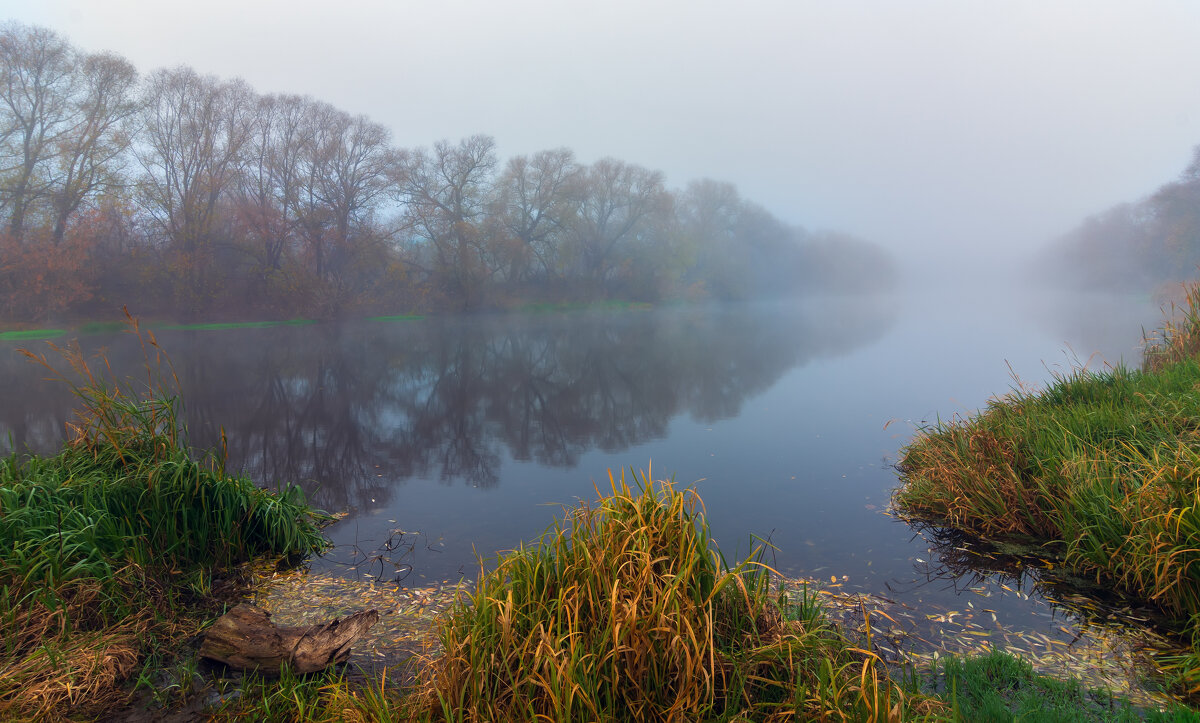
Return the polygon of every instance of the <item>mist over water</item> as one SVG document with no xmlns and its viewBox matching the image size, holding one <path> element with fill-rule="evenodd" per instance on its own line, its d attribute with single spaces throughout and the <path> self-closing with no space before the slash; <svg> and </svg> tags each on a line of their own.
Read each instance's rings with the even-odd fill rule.
<svg viewBox="0 0 1200 723">
<path fill-rule="evenodd" d="M 1137 364 L 1141 326 L 1155 327 L 1161 313 L 1148 299 L 1094 295 L 920 295 L 814 299 L 800 303 L 710 305 L 623 312 L 487 316 L 206 331 L 161 331 L 157 338 L 174 358 L 194 445 L 202 447 L 228 439 L 230 467 L 270 483 L 299 482 L 316 505 L 348 515 L 328 530 L 336 549 L 312 566 L 338 575 L 367 576 L 408 584 L 476 575 L 476 560 L 536 539 L 562 507 L 607 485 L 607 471 L 653 466 L 654 474 L 700 489 L 717 540 L 727 553 L 746 554 L 756 537 L 771 540 L 771 563 L 787 575 L 846 576 L 846 588 L 954 603 L 953 583 L 930 584 L 916 559 L 929 558 L 926 542 L 885 512 L 897 480 L 892 463 L 920 425 L 970 412 L 1017 384 L 1036 385 L 1077 365 Z M 39 380 L 46 375 L 4 343 L 0 435 L 19 448 L 53 450 L 73 401 L 62 385 Z M 83 336 L 85 349 L 105 348 L 118 374 L 141 376 L 141 350 L 130 335 Z"/>
</svg>

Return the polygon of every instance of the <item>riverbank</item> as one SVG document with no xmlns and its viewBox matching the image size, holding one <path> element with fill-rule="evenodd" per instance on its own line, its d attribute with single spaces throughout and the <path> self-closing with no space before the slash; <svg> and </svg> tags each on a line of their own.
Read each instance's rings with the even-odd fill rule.
<svg viewBox="0 0 1200 723">
<path fill-rule="evenodd" d="M 513 720 L 542 714 L 555 721 L 612 716 L 621 720 L 658 720 L 674 707 L 687 720 L 831 719 L 836 720 L 1002 720 L 1005 708 L 1028 719 L 1096 721 L 1195 720 L 1194 713 L 1157 697 L 1131 701 L 1086 679 L 1037 676 L 1030 663 L 999 651 L 1000 634 L 980 640 L 986 600 L 945 616 L 947 635 L 964 640 L 958 654 L 897 658 L 919 643 L 905 609 L 883 598 L 842 592 L 838 582 L 783 580 L 752 562 L 727 569 L 716 547 L 704 544 L 708 530 L 698 496 L 643 478 L 634 491 L 618 482 L 611 493 L 572 509 L 536 543 L 502 557 L 477 585 L 437 585 L 424 590 L 292 573 L 270 573 L 254 599 L 290 624 L 302 624 L 367 606 L 386 608 L 379 625 L 360 644 L 350 662 L 373 672 L 365 676 L 351 668 L 315 677 L 217 679 L 174 700 L 207 696 L 217 701 L 207 714 L 221 720 L 273 717 L 298 720 Z M 1068 651 L 1045 639 L 1048 661 L 1058 673 L 1097 673 L 1112 667 L 1111 647 L 1100 641 L 1093 658 L 1098 670 L 1070 668 L 1070 661 L 1086 661 L 1086 639 Z M 1019 642 L 1037 656 L 1034 639 Z M 623 696 L 610 688 L 620 680 Z"/>
<path fill-rule="evenodd" d="M 645 477 L 632 486 L 614 481 L 609 495 L 565 512 L 559 523 L 534 545 L 502 559 L 469 590 L 449 580 L 419 588 L 351 582 L 244 564 L 251 557 L 289 555 L 294 561 L 326 544 L 315 529 L 321 518 L 292 491 L 273 496 L 223 472 L 223 454 L 188 455 L 176 417 L 169 365 L 145 370 L 158 384 L 141 397 L 97 375 L 69 351 L 67 360 L 84 382 L 72 385 L 82 411 L 66 449 L 50 457 L 14 457 L 0 483 L 3 488 L 0 551 L 5 583 L 14 592 L 27 580 L 47 582 L 53 599 L 39 608 L 34 595 L 10 595 L 2 670 L 11 677 L 8 716 L 153 719 L 167 715 L 290 720 L 462 719 L 464 710 L 513 717 L 544 705 L 556 715 L 560 703 L 605 706 L 695 705 L 693 718 L 767 720 L 792 714 L 857 719 L 952 719 L 954 703 L 932 698 L 905 676 L 928 673 L 935 661 L 917 658 L 900 668 L 896 632 L 926 611 L 889 607 L 861 596 L 841 595 L 839 578 L 821 585 L 769 575 L 757 560 L 726 562 L 709 538 L 700 498 Z M 282 624 L 302 624 L 345 614 L 366 607 L 378 607 L 384 620 L 355 647 L 348 667 L 319 675 L 270 678 L 232 674 L 197 659 L 198 634 L 243 595 L 267 604 Z M 474 663 L 440 676 L 430 672 L 496 649 L 513 652 L 506 665 L 481 682 Z M 642 688 L 654 694 L 616 701 L 608 681 L 652 674 Z M 497 676 L 515 685 L 521 676 L 535 688 L 518 696 L 481 688 Z M 969 642 L 977 633 L 968 614 L 944 614 Z M 664 619 L 677 625 L 678 649 L 656 637 Z M 565 687 L 539 698 L 540 681 L 554 673 Z M 679 668 L 680 662 L 708 657 L 709 668 Z M 506 639 L 520 623 L 527 645 Z M 74 598 L 73 580 L 94 592 Z M 144 350 L 148 360 L 159 353 L 151 337 Z M 614 627 L 614 600 L 626 616 Z M 430 687 L 456 680 L 466 688 Z M 591 608 L 591 623 L 576 612 Z M 260 522 L 254 513 L 275 510 Z M 29 624 L 49 620 L 47 630 Z"/>
<path fill-rule="evenodd" d="M 1167 626 L 1195 641 L 1200 638 L 1200 552 L 1194 543 L 1200 534 L 1200 401 L 1200 287 L 1190 287 L 1179 319 L 1167 322 L 1149 343 L 1141 369 L 1119 367 L 1100 372 L 1078 370 L 1058 376 L 1046 390 L 1019 389 L 991 402 L 978 416 L 941 422 L 926 429 L 904 452 L 899 465 L 904 477 L 894 500 L 902 513 L 989 539 L 1019 538 L 1045 547 L 1047 563 L 1158 606 Z M 1200 653 L 1194 651 L 1168 662 L 1167 671 L 1175 688 L 1187 695 L 1200 694 Z"/>
<path fill-rule="evenodd" d="M 55 339 L 71 333 L 82 336 L 118 332 L 126 328 L 127 322 L 122 320 L 99 320 L 82 318 L 71 320 L 61 326 L 43 327 L 28 321 L 0 321 L 0 341 L 30 341 Z M 562 314 L 588 312 L 603 313 L 650 310 L 656 307 L 651 303 L 614 299 L 589 302 L 532 302 L 516 304 L 508 307 L 476 311 L 475 314 Z M 197 330 L 202 331 L 308 325 L 334 321 L 330 319 L 293 318 L 287 319 L 217 319 L 187 323 L 163 319 L 155 321 L 142 319 L 142 326 L 156 331 L 171 330 Z M 392 322 L 405 322 L 422 321 L 431 316 L 463 316 L 462 312 L 418 313 L 406 313 L 383 315 L 369 315 L 338 317 L 340 321 Z M 673 305 L 689 303 L 681 300 Z"/>
<path fill-rule="evenodd" d="M 65 448 L 52 457 L 10 455 L 0 465 L 0 582 L 4 587 L 1 717 L 90 718 L 110 715 L 136 702 L 150 717 L 176 712 L 251 718 L 316 719 L 317 708 L 306 709 L 303 690 L 367 718 L 502 719 L 538 714 L 565 719 L 580 715 L 669 716 L 735 718 L 742 710 L 757 718 L 786 708 L 873 718 L 888 710 L 940 710 L 939 702 L 906 693 L 891 682 L 879 656 L 844 637 L 806 596 L 792 603 L 771 594 L 768 572 L 757 559 L 728 566 L 709 537 L 699 498 L 643 476 L 632 490 L 621 477 L 608 496 L 575 509 L 536 545 L 507 555 L 439 617 L 437 655 L 425 651 L 416 690 L 388 687 L 385 672 L 376 687 L 335 674 L 314 688 L 313 677 L 284 676 L 279 682 L 246 675 L 233 687 L 201 683 L 194 644 L 205 625 L 248 589 L 232 572 L 263 556 L 300 559 L 326 546 L 318 525 L 329 517 L 307 507 L 295 487 L 271 493 L 226 472 L 219 452 L 193 456 L 176 413 L 173 370 L 154 339 L 131 321 L 145 351 L 148 388 L 135 392 L 125 380 L 109 379 L 76 349 L 59 349 L 71 376 L 62 375 L 47 358 L 26 354 L 70 387 L 80 405 Z M 403 596 L 392 593 L 389 613 L 399 613 Z"/>
<path fill-rule="evenodd" d="M 196 635 L 208 619 L 239 591 L 237 567 L 262 555 L 304 557 L 326 547 L 319 526 L 327 517 L 307 507 L 297 487 L 269 493 L 246 478 L 227 475 L 220 455 L 192 457 L 176 414 L 177 399 L 165 393 L 169 377 L 148 363 L 151 385 L 141 393 L 105 376 L 77 353 L 65 349 L 62 355 L 78 381 L 63 377 L 79 402 L 67 443 L 58 454 L 45 457 L 12 455 L 0 460 L 0 634 L 0 718 L 94 717 L 127 703 L 149 672 L 173 655 L 180 642 Z M 148 358 L 157 352 L 152 338 L 146 342 Z M 56 375 L 46 358 L 34 358 Z"/>
</svg>

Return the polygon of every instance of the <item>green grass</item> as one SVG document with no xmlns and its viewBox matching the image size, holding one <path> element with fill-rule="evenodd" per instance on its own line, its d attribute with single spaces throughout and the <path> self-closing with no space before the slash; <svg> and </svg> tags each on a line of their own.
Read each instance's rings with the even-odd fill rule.
<svg viewBox="0 0 1200 723">
<path fill-rule="evenodd" d="M 320 723 L 346 723 L 358 721 L 411 721 L 415 714 L 409 701 L 401 690 L 388 684 L 386 674 L 371 678 L 353 677 L 345 671 L 333 670 L 319 674 L 297 675 L 285 668 L 278 677 L 250 673 L 237 680 L 218 680 L 216 684 L 193 691 L 176 691 L 176 697 L 184 697 L 215 693 L 218 702 L 203 710 L 203 719 L 211 721 L 266 721 Z"/>
<path fill-rule="evenodd" d="M 193 635 L 212 607 L 212 582 L 234 565 L 260 555 L 300 556 L 321 550 L 327 544 L 318 527 L 326 518 L 306 505 L 297 487 L 271 493 L 247 479 L 226 474 L 220 452 L 192 456 L 177 416 L 177 398 L 164 394 L 163 377 L 148 366 L 148 386 L 99 379 L 76 349 L 60 350 L 79 380 L 63 377 L 79 399 L 76 419 L 69 426 L 69 441 L 56 456 L 12 456 L 0 460 L 0 713 L 0 718 L 55 717 L 118 705 L 128 697 L 124 688 L 155 649 Z M 46 358 L 28 355 L 54 372 Z"/>
<path fill-rule="evenodd" d="M 1140 721 L 1200 721 L 1200 714 L 1179 705 L 1164 711 L 1141 709 L 1104 691 L 1088 690 L 1076 680 L 1062 680 L 1036 674 L 1028 662 L 1000 651 L 994 651 L 987 655 L 971 658 L 951 656 L 942 660 L 939 668 L 923 680 L 925 690 L 942 696 L 952 707 L 957 720 L 985 723 L 1014 721 L 1056 723 L 1134 723 Z"/>
<path fill-rule="evenodd" d="M 123 321 L 111 321 L 107 322 L 101 321 L 90 321 L 82 324 L 77 331 L 82 334 L 93 334 L 110 333 L 122 331 L 126 328 L 127 323 Z"/>
<path fill-rule="evenodd" d="M 934 715 L 941 705 L 920 696 L 908 696 L 890 681 L 877 656 L 851 642 L 826 622 L 811 598 L 794 604 L 771 597 L 768 585 L 769 570 L 752 558 L 730 567 L 712 543 L 698 496 L 642 475 L 631 489 L 624 476 L 611 482 L 610 494 L 570 510 L 533 545 L 502 556 L 447 616 L 439 632 L 442 653 L 431 662 L 426 684 L 416 697 L 423 720 L 756 720 L 834 718 L 885 720 L 891 711 L 917 718 Z"/>
<path fill-rule="evenodd" d="M 275 321 L 227 322 L 183 324 L 163 326 L 163 330 L 218 330 L 248 328 L 262 328 L 280 326 L 291 326 L 315 324 L 316 320 L 302 319 L 291 319 L 293 320 Z"/>
<path fill-rule="evenodd" d="M 642 474 L 631 489 L 623 477 L 612 480 L 610 493 L 570 509 L 534 544 L 501 556 L 473 591 L 465 592 L 438 629 L 440 651 L 426 658 L 414 691 L 389 685 L 386 673 L 363 677 L 336 670 L 301 677 L 285 670 L 279 678 L 253 674 L 209 681 L 188 670 L 158 695 L 163 713 L 215 699 L 201 714 L 212 720 L 319 721 L 650 720 L 751 721 L 800 720 L 881 721 L 1182 721 L 1197 720 L 1196 714 L 1180 706 L 1165 712 L 1139 709 L 1104 692 L 1085 690 L 1078 682 L 1035 675 L 1027 663 L 999 651 L 977 659 L 949 658 L 923 676 L 909 671 L 898 684 L 871 651 L 871 639 L 852 640 L 830 622 L 816 596 L 805 589 L 791 599 L 770 593 L 769 570 L 754 558 L 729 566 L 710 539 L 700 497 Z"/>
<path fill-rule="evenodd" d="M 31 330 L 16 330 L 0 332 L 0 341 L 40 339 L 54 338 L 65 334 L 67 330 L 61 329 L 33 329 Z"/>
<path fill-rule="evenodd" d="M 1080 576 L 1108 584 L 1161 607 L 1168 616 L 1200 637 L 1200 442 L 1200 292 L 1192 288 L 1183 323 L 1167 324 L 1149 347 L 1142 370 L 1119 368 L 1099 373 L 1078 370 L 1059 376 L 1042 392 L 1019 390 L 989 403 L 985 410 L 970 418 L 941 422 L 924 430 L 904 452 L 899 466 L 904 476 L 894 499 L 904 513 L 988 537 L 1017 536 L 1055 544 L 1062 550 L 1065 565 Z M 1181 658 L 1172 673 L 1189 694 L 1200 694 L 1200 666 Z"/>
</svg>

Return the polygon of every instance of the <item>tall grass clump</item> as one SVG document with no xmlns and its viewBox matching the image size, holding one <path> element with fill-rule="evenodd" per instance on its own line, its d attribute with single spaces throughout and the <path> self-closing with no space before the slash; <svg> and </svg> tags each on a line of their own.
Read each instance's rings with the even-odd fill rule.
<svg viewBox="0 0 1200 723">
<path fill-rule="evenodd" d="M 416 696 L 425 718 L 436 720 L 737 720 L 830 719 L 887 720 L 917 710 L 891 682 L 873 654 L 846 641 L 810 603 L 789 619 L 790 606 L 772 597 L 768 587 L 769 570 L 754 559 L 729 567 L 710 537 L 699 496 L 642 474 L 631 489 L 623 473 L 608 495 L 569 510 L 534 545 L 505 554 L 470 594 L 466 592 L 440 625 L 441 654 L 430 662 L 429 681 Z"/>
<path fill-rule="evenodd" d="M 250 480 L 226 474 L 222 452 L 192 453 L 186 445 L 186 432 L 178 415 L 178 396 L 169 393 L 175 375 L 161 373 L 165 361 L 152 334 L 141 338 L 148 366 L 146 383 L 113 380 L 105 361 L 99 373 L 76 347 L 55 348 L 71 372 L 61 374 L 45 355 L 25 354 L 71 386 L 79 405 L 63 449 L 52 457 L 14 454 L 0 461 L 0 638 L 0 717 L 58 715 L 67 706 L 106 706 L 122 698 L 121 684 L 131 676 L 155 640 L 193 633 L 191 615 L 209 592 L 213 579 L 234 564 L 261 555 L 301 555 L 320 550 L 326 543 L 318 528 L 323 516 L 307 507 L 298 488 L 273 493 L 256 487 Z M 131 331 L 142 336 L 131 318 Z"/>
<path fill-rule="evenodd" d="M 1148 343 L 1142 369 L 1117 368 L 1097 373 L 1079 370 L 1058 377 L 1042 392 L 1019 390 L 992 402 L 980 414 L 924 428 L 901 458 L 902 485 L 894 497 L 899 508 L 908 514 L 986 536 L 1020 536 L 1058 544 L 1072 569 L 1156 604 L 1200 638 L 1200 438 L 1200 287 L 1190 286 L 1180 320 L 1168 321 Z M 1199 665 L 1188 688 L 1200 694 Z"/>
<path fill-rule="evenodd" d="M 1193 283 L 1184 286 L 1184 301 L 1180 304 L 1171 303 L 1171 312 L 1161 328 L 1148 336 L 1144 356 L 1143 369 L 1147 371 L 1157 371 L 1176 362 L 1200 357 L 1200 284 Z"/>
</svg>

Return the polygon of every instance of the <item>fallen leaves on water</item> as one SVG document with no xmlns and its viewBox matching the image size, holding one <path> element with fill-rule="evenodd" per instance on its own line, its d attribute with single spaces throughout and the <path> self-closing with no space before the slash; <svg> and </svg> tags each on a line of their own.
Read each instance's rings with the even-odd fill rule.
<svg viewBox="0 0 1200 723">
<path fill-rule="evenodd" d="M 1089 622 L 1082 616 L 1064 620 L 1044 601 L 1029 602 L 1029 595 L 1005 585 L 970 587 L 965 594 L 978 596 L 979 605 L 966 598 L 960 610 L 939 609 L 923 603 L 920 608 L 880 596 L 844 590 L 848 578 L 830 574 L 829 581 L 789 577 L 777 582 L 780 591 L 799 597 L 803 589 L 816 594 L 829 617 L 850 634 L 869 635 L 876 653 L 890 664 L 911 664 L 926 669 L 945 654 L 980 655 L 996 648 L 1023 657 L 1040 673 L 1079 678 L 1085 686 L 1107 689 L 1138 704 L 1159 707 L 1170 702 L 1165 695 L 1141 687 L 1148 671 L 1153 672 L 1155 656 L 1172 650 L 1170 643 L 1139 624 L 1145 620 L 1131 612 L 1124 620 L 1110 615 L 1105 623 Z M 375 607 L 382 617 L 353 648 L 349 662 L 369 670 L 397 666 L 418 653 L 435 653 L 433 633 L 438 617 L 451 606 L 458 591 L 470 588 L 470 581 L 446 580 L 419 588 L 392 583 L 349 579 L 299 569 L 288 571 L 259 570 L 251 601 L 269 610 L 277 623 L 284 625 L 311 624 Z M 995 612 L 1004 596 L 1047 608 L 1041 614 L 1055 618 L 1053 626 L 1044 623 L 1027 626 L 1005 624 Z M 1053 602 L 1078 610 L 1092 605 L 1086 598 L 1066 596 Z"/>
<path fill-rule="evenodd" d="M 1156 656 L 1178 650 L 1167 640 L 1138 624 L 1141 619 L 1132 613 L 1123 620 L 1110 615 L 1107 624 L 1070 619 L 1052 626 L 1036 625 L 1029 627 L 1003 624 L 989 601 L 977 606 L 967 598 L 960 610 L 930 609 L 929 604 L 916 607 L 876 595 L 845 591 L 840 584 L 834 585 L 818 580 L 798 578 L 779 582 L 780 591 L 795 595 L 816 593 L 826 613 L 848 633 L 866 636 L 869 631 L 875 651 L 889 664 L 910 664 L 925 669 L 947 654 L 968 656 L 983 655 L 996 648 L 1024 658 L 1041 674 L 1079 679 L 1087 688 L 1103 688 L 1143 706 L 1164 707 L 1171 699 L 1160 692 L 1143 688 L 1148 673 L 1154 673 Z M 1001 590 L 979 586 L 966 591 L 981 598 L 1011 597 L 1029 602 L 1029 595 L 1000 584 Z M 1068 601 L 1077 608 L 1091 604 L 1085 597 Z M 1035 602 L 1046 607 L 1050 615 L 1050 603 Z"/>
<path fill-rule="evenodd" d="M 452 604 L 461 584 L 456 580 L 446 580 L 419 588 L 371 580 L 353 580 L 298 569 L 260 574 L 250 601 L 271 612 L 273 621 L 281 625 L 308 625 L 344 617 L 360 610 L 373 608 L 379 611 L 380 619 L 352 648 L 349 663 L 369 670 L 401 664 L 417 653 L 432 652 L 435 641 L 432 635 L 437 618 Z"/>
</svg>

